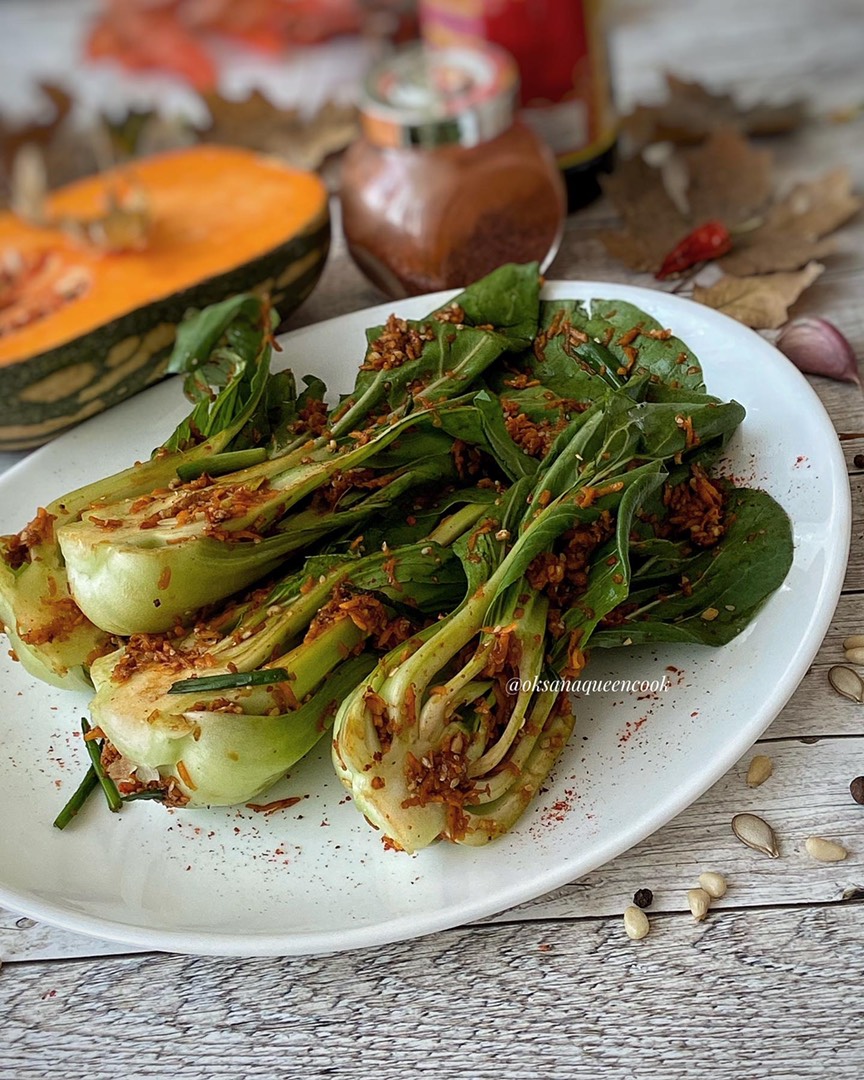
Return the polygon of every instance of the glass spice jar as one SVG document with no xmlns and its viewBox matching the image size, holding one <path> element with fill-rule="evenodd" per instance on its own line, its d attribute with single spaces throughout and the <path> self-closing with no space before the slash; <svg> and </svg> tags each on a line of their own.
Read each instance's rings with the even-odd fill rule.
<svg viewBox="0 0 864 1080">
<path fill-rule="evenodd" d="M 341 196 L 343 227 L 351 256 L 368 278 L 388 295 L 396 297 L 467 285 L 504 263 L 539 261 L 544 268 L 553 258 L 560 242 L 567 197 L 553 155 L 539 137 L 515 116 L 519 72 L 509 54 L 495 46 L 434 50 L 414 45 L 397 51 L 369 73 L 360 107 L 362 135 L 348 150 L 343 161 Z"/>
</svg>

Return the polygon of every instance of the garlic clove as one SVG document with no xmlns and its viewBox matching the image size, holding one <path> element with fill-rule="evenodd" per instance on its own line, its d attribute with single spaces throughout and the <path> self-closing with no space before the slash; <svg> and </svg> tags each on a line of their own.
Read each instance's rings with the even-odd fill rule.
<svg viewBox="0 0 864 1080">
<path fill-rule="evenodd" d="M 824 319 L 811 316 L 802 316 L 787 323 L 781 330 L 776 342 L 777 348 L 786 355 L 800 371 L 861 385 L 856 357 L 849 342 L 836 326 Z"/>
</svg>

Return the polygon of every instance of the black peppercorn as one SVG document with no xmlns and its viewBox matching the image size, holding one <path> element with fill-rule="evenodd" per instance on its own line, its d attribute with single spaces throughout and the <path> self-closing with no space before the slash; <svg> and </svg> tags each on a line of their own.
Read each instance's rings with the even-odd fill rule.
<svg viewBox="0 0 864 1080">
<path fill-rule="evenodd" d="M 854 801 L 860 804 L 864 805 L 864 776 L 858 776 L 851 781 L 850 786 L 850 792 Z"/>
<path fill-rule="evenodd" d="M 643 888 L 636 891 L 633 898 L 633 904 L 642 909 L 649 907 L 653 901 L 653 892 L 649 889 Z M 864 785 L 864 778 L 858 778 L 862 780 L 862 785 Z"/>
</svg>

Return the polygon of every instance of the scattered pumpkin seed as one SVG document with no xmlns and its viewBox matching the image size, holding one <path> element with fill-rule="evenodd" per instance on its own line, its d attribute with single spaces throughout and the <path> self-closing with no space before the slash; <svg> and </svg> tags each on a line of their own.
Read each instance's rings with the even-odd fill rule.
<svg viewBox="0 0 864 1080">
<path fill-rule="evenodd" d="M 822 862 L 837 862 L 845 860 L 848 854 L 847 850 L 840 844 L 817 836 L 810 836 L 805 841 L 805 847 L 808 854 L 813 858 Z"/>
<path fill-rule="evenodd" d="M 779 858 L 779 851 L 776 835 L 770 825 L 760 817 L 749 813 L 742 813 L 734 816 L 731 823 L 733 834 L 745 845 L 772 858 Z"/>
<path fill-rule="evenodd" d="M 702 921 L 706 918 L 710 905 L 711 898 L 708 892 L 703 888 L 695 888 L 689 890 L 687 894 L 688 905 L 695 921 Z"/>
<path fill-rule="evenodd" d="M 850 792 L 853 799 L 856 803 L 864 804 L 864 776 L 858 776 L 851 781 L 850 786 Z"/>
<path fill-rule="evenodd" d="M 723 875 L 717 872 L 703 872 L 698 879 L 700 887 L 713 899 L 718 899 L 722 897 L 726 894 L 727 888 L 726 880 Z"/>
<path fill-rule="evenodd" d="M 773 773 L 773 761 L 766 755 L 760 754 L 753 757 L 749 765 L 746 777 L 746 782 L 749 787 L 754 788 L 761 786 Z"/>
<path fill-rule="evenodd" d="M 632 940 L 641 940 L 649 933 L 650 927 L 649 921 L 643 910 L 635 905 L 630 905 L 625 910 L 623 914 L 623 919 L 625 931 L 628 937 Z"/>
<path fill-rule="evenodd" d="M 844 654 L 846 660 L 851 663 L 860 664 L 864 664 L 864 646 L 859 646 L 857 647 L 849 648 L 845 649 Z"/>
<path fill-rule="evenodd" d="M 853 669 L 840 665 L 836 665 L 828 670 L 828 680 L 834 690 L 839 694 L 859 704 L 864 704 L 864 681 Z"/>
<path fill-rule="evenodd" d="M 843 648 L 845 652 L 852 649 L 864 647 L 864 635 L 851 635 L 843 640 Z"/>
</svg>

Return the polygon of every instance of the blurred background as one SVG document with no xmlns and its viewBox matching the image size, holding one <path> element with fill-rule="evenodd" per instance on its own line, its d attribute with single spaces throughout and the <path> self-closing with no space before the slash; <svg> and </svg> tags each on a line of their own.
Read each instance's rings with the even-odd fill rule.
<svg viewBox="0 0 864 1080">
<path fill-rule="evenodd" d="M 147 295 L 122 297 L 158 316 L 164 263 L 188 269 L 171 284 L 178 315 L 217 276 L 223 284 L 204 303 L 244 289 L 269 290 L 287 326 L 296 326 L 395 297 L 466 285 L 502 263 L 538 261 L 547 276 L 632 282 L 691 294 L 760 330 L 777 330 L 800 292 L 821 300 L 830 275 L 843 273 L 851 254 L 823 239 L 856 213 L 864 101 L 864 4 L 857 0 L 511 0 L 0 0 L 0 211 L 0 280 L 0 449 L 29 447 L 82 418 L 88 330 L 123 316 L 121 297 L 105 285 L 121 270 Z M 737 257 L 736 290 L 778 298 L 770 305 L 734 307 L 707 291 Z M 778 240 L 769 227 L 794 184 L 834 168 L 791 207 L 798 226 Z M 164 373 L 167 340 L 116 393 L 131 394 Z M 281 193 L 263 201 L 260 169 L 275 183 L 274 162 L 282 168 Z M 73 308 L 101 280 L 105 304 Z M 700 196 L 688 204 L 690 169 L 701 170 Z M 826 254 L 833 254 L 824 279 L 814 283 Z M 76 180 L 97 174 L 97 183 L 75 187 Z M 246 153 L 217 156 L 217 146 Z"/>
<path fill-rule="evenodd" d="M 101 118 L 115 126 L 115 154 L 134 148 L 143 153 L 187 140 L 214 123 L 207 97 L 239 101 L 259 89 L 275 110 L 288 111 L 280 130 L 259 100 L 242 114 L 220 115 L 222 140 L 243 140 L 278 152 L 302 165 L 316 166 L 356 135 L 351 107 L 356 103 L 363 75 L 393 44 L 418 36 L 420 10 L 413 0 L 143 0 L 0 0 L 0 144 L 3 148 L 0 197 L 8 197 L 8 167 L 15 148 L 42 127 L 46 147 L 62 113 L 64 131 L 52 163 L 52 183 L 62 182 L 92 165 L 94 146 L 64 136 Z M 745 19 L 727 17 L 726 5 L 700 0 L 614 0 L 602 5 L 610 52 L 615 100 L 621 112 L 661 94 L 664 72 L 735 87 L 755 99 L 767 91 L 779 99 L 796 94 L 794 70 L 820 72 L 814 108 L 847 108 L 850 74 L 860 69 L 862 37 L 813 34 L 813 11 L 825 22 L 863 10 L 859 0 L 790 0 L 785 4 L 752 4 Z M 508 20 L 541 3 L 470 0 L 425 5 L 456 12 L 501 11 Z M 758 67 L 750 41 L 761 36 L 773 39 Z M 317 138 L 300 129 L 317 116 Z M 561 45 L 550 32 L 546 46 L 553 51 Z M 63 92 L 45 96 L 41 83 Z"/>
</svg>

